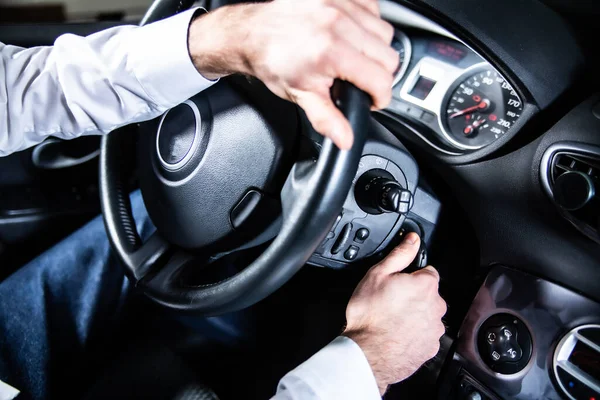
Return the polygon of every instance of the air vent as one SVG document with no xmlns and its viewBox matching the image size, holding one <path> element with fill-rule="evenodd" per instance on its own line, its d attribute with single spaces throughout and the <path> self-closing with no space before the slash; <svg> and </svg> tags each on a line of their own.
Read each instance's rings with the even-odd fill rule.
<svg viewBox="0 0 600 400">
<path fill-rule="evenodd" d="M 560 388 L 567 397 L 574 400 L 585 399 L 600 399 L 600 325 L 586 325 L 577 328 L 568 333 L 558 344 L 553 359 L 553 368 L 556 380 Z"/>
<path fill-rule="evenodd" d="M 572 142 L 563 142 L 552 145 L 543 156 L 541 167 L 541 178 L 544 188 L 551 199 L 556 203 L 564 217 L 583 233 L 600 244 L 600 147 Z"/>
<path fill-rule="evenodd" d="M 553 157 L 551 172 L 553 186 L 558 177 L 567 172 L 579 172 L 588 175 L 592 180 L 597 188 L 600 188 L 600 155 L 596 158 L 569 152 L 559 152 Z"/>
</svg>

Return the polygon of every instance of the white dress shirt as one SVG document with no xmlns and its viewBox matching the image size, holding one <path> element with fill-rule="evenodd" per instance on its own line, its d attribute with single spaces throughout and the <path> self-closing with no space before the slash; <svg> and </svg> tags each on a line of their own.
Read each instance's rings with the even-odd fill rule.
<svg viewBox="0 0 600 400">
<path fill-rule="evenodd" d="M 371 368 L 361 348 L 353 341 L 346 337 L 340 336 L 308 360 L 286 375 L 280 380 L 276 395 L 271 400 L 381 400 L 379 389 Z"/>
<path fill-rule="evenodd" d="M 39 47 L 28 49 L 0 44 L 0 157 L 36 144 L 51 136 L 68 139 L 86 135 L 108 133 L 121 126 L 154 118 L 215 83 L 201 76 L 192 64 L 188 51 L 187 40 L 189 22 L 196 10 L 191 10 L 162 21 L 142 27 L 129 26 L 113 28 L 85 37 L 68 34 L 58 38 L 53 47 Z"/>
<path fill-rule="evenodd" d="M 198 73 L 190 59 L 187 43 L 188 27 L 195 10 L 190 10 L 165 20 L 142 27 L 129 26 L 110 29 L 84 38 L 69 34 L 58 38 L 53 47 L 40 47 L 28 49 L 0 44 L 0 156 L 4 156 L 36 144 L 51 136 L 68 139 L 84 135 L 108 133 L 121 126 L 154 118 L 214 84 Z M 340 336 L 310 359 L 282 378 L 273 400 L 380 400 L 379 391 L 371 369 L 360 347 L 349 338 Z M 0 397 L 9 398 L 18 392 L 6 385 L 0 385 Z"/>
</svg>

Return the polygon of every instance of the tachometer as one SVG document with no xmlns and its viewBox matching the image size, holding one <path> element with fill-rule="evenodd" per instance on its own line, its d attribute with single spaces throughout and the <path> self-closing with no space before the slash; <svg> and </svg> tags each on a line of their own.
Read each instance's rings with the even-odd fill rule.
<svg viewBox="0 0 600 400">
<path fill-rule="evenodd" d="M 412 49 L 411 43 L 409 38 L 405 34 L 400 31 L 396 31 L 392 43 L 392 47 L 397 51 L 400 56 L 400 62 L 398 68 L 395 73 L 394 86 L 403 78 L 407 71 L 411 59 Z"/>
<path fill-rule="evenodd" d="M 520 116 L 523 110 L 523 105 L 519 96 L 509 83 L 497 72 L 491 69 L 486 69 L 470 76 L 465 80 L 460 82 L 447 100 L 443 124 L 448 138 L 457 147 L 465 149 L 476 149 L 481 148 L 493 142 L 502 136 L 513 126 Z"/>
</svg>

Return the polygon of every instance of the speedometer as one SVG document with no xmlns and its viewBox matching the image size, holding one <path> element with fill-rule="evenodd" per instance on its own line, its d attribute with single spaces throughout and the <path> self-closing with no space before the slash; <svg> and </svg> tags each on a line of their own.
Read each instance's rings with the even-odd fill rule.
<svg viewBox="0 0 600 400">
<path fill-rule="evenodd" d="M 513 126 L 520 116 L 523 110 L 523 105 L 521 99 L 509 83 L 497 72 L 491 69 L 486 69 L 472 75 L 460 82 L 448 98 L 443 122 L 445 132 L 448 140 L 459 148 L 468 149 L 479 149 L 493 142 L 505 134 Z"/>
</svg>

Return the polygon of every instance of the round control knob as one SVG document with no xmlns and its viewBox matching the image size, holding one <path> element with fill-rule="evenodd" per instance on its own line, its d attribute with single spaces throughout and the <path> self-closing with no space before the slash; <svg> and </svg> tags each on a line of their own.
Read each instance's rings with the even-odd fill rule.
<svg viewBox="0 0 600 400">
<path fill-rule="evenodd" d="M 560 207 L 568 211 L 575 211 L 581 209 L 591 202 L 595 195 L 595 188 L 591 177 L 584 173 L 577 171 L 570 171 L 559 176 L 555 181 L 553 191 L 555 200 Z"/>
<path fill-rule="evenodd" d="M 413 204 L 413 197 L 411 192 L 407 190 L 398 182 L 394 178 L 389 172 L 379 169 L 376 169 L 365 172 L 358 180 L 355 187 L 355 197 L 358 204 L 362 210 L 370 214 L 376 215 L 386 213 L 394 213 L 405 214 L 409 212 Z"/>
<path fill-rule="evenodd" d="M 470 392 L 468 396 L 467 395 L 467 400 L 482 400 L 482 396 L 478 391 L 474 390 L 475 391 Z"/>
</svg>

